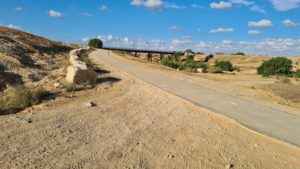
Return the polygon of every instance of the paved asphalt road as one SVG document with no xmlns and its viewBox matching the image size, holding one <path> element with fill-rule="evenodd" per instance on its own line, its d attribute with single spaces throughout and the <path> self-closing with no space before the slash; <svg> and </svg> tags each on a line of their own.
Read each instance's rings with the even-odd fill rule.
<svg viewBox="0 0 300 169">
<path fill-rule="evenodd" d="M 300 147 L 300 117 L 286 112 L 261 105 L 250 101 L 244 100 L 240 98 L 227 95 L 208 89 L 202 87 L 196 84 L 182 80 L 168 72 L 153 68 L 146 68 L 139 65 L 131 63 L 109 56 L 109 52 L 105 50 L 98 50 L 96 53 L 97 57 L 103 62 L 140 79 L 153 85 L 187 100 L 193 103 L 229 117 L 246 126 L 261 133 L 292 144 Z"/>
</svg>

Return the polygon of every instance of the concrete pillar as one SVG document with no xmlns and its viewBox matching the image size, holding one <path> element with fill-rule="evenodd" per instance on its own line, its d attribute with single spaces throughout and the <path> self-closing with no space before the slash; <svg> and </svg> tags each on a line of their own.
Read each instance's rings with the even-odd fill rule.
<svg viewBox="0 0 300 169">
<path fill-rule="evenodd" d="M 151 55 L 151 53 L 147 53 L 149 54 L 147 55 L 148 61 L 150 61 Z"/>
<path fill-rule="evenodd" d="M 160 60 L 164 59 L 163 58 L 163 55 L 165 54 L 161 53 L 160 54 Z"/>
</svg>

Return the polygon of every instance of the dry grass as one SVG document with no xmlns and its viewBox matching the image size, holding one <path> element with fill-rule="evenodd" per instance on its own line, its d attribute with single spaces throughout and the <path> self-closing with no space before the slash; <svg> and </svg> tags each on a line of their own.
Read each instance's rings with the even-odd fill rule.
<svg viewBox="0 0 300 169">
<path fill-rule="evenodd" d="M 287 83 L 283 84 L 281 83 L 277 83 L 266 86 L 271 90 L 271 91 L 282 98 L 286 100 L 289 100 L 295 102 L 300 102 L 300 85 L 298 85 Z"/>
<path fill-rule="evenodd" d="M 0 100 L 0 115 L 6 114 L 10 114 L 15 113 L 24 109 L 31 106 L 41 103 L 45 97 L 49 95 L 49 92 L 44 89 L 43 87 L 39 87 L 35 89 L 32 90 L 27 87 L 23 86 L 17 86 L 8 90 Z"/>
</svg>

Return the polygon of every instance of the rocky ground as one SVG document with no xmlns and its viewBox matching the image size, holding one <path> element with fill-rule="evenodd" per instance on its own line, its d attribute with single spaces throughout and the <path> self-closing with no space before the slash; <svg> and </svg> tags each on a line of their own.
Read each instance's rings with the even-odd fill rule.
<svg viewBox="0 0 300 169">
<path fill-rule="evenodd" d="M 29 109 L 15 115 L 0 116 L 0 168 L 142 168 L 259 168 L 263 169 L 276 168 L 297 168 L 300 164 L 300 149 L 274 140 L 251 131 L 228 119 L 198 107 L 177 97 L 167 93 L 98 62 L 101 69 L 101 82 L 94 89 L 70 93 L 70 95 Z"/>
</svg>

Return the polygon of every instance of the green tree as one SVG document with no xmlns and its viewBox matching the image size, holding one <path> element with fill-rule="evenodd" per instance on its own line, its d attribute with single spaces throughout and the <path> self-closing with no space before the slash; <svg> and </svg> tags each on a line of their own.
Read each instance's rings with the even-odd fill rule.
<svg viewBox="0 0 300 169">
<path fill-rule="evenodd" d="M 185 50 L 185 53 L 195 53 L 191 50 L 193 49 L 189 49 Z"/>
<path fill-rule="evenodd" d="M 88 45 L 91 47 L 98 48 L 102 48 L 103 47 L 103 43 L 100 39 L 96 38 L 92 38 L 94 39 L 90 39 Z"/>
<path fill-rule="evenodd" d="M 262 65 L 257 68 L 257 73 L 262 75 L 265 76 L 276 75 L 287 76 L 292 75 L 292 61 L 284 57 L 276 57 L 262 63 Z"/>
<path fill-rule="evenodd" d="M 241 52 L 238 52 L 233 55 L 243 55 L 244 57 L 245 53 Z"/>
</svg>

